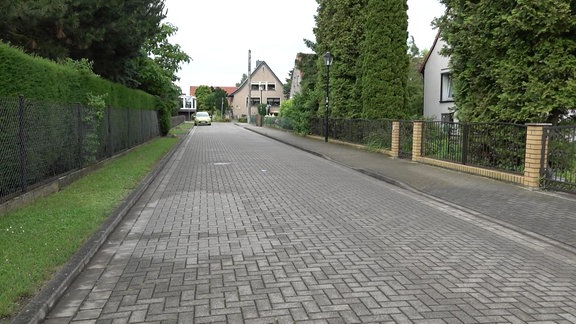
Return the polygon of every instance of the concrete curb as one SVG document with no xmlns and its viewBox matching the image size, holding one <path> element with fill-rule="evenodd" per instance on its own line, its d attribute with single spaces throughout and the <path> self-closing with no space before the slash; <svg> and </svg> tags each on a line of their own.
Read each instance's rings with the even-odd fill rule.
<svg viewBox="0 0 576 324">
<path fill-rule="evenodd" d="M 14 324 L 35 323 L 40 323 L 63 295 L 71 284 L 85 267 L 125 216 L 135 203 L 139 199 L 155 178 L 162 170 L 168 161 L 180 147 L 184 141 L 182 137 L 177 144 L 158 162 L 154 168 L 116 209 L 92 236 L 55 275 L 42 289 L 39 293 L 34 296 L 27 304 L 10 322 Z"/>
</svg>

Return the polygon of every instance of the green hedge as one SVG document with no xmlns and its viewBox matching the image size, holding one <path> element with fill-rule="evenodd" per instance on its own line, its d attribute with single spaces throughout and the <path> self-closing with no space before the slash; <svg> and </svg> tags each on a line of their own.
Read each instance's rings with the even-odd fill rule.
<svg viewBox="0 0 576 324">
<path fill-rule="evenodd" d="M 155 97 L 142 91 L 132 89 L 103 79 L 89 72 L 82 72 L 70 66 L 58 64 L 52 61 L 37 57 L 33 57 L 21 51 L 6 44 L 0 43 L 0 97 L 7 98 L 23 96 L 29 99 L 34 99 L 65 103 L 86 103 L 88 93 L 105 96 L 106 104 L 110 107 L 144 109 L 150 110 L 157 109 L 158 103 Z"/>
</svg>

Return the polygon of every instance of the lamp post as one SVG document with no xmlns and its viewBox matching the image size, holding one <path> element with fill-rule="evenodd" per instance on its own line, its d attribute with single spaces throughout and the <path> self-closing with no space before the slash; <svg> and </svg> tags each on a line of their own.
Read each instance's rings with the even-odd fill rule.
<svg viewBox="0 0 576 324">
<path fill-rule="evenodd" d="M 264 104 L 263 103 L 263 98 L 262 94 L 265 87 L 265 85 L 264 84 L 260 84 L 259 86 L 260 94 L 260 105 Z"/>
<path fill-rule="evenodd" d="M 325 142 L 328 142 L 328 123 L 329 101 L 329 73 L 330 67 L 333 61 L 333 57 L 330 52 L 326 52 L 323 57 L 326 68 L 326 90 L 325 105 L 324 124 L 324 128 Z"/>
</svg>

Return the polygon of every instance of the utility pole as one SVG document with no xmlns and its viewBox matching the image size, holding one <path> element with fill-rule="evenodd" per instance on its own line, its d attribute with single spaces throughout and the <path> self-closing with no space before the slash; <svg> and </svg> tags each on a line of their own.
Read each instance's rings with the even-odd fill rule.
<svg viewBox="0 0 576 324">
<path fill-rule="evenodd" d="M 249 50 L 248 53 L 248 81 L 247 79 L 248 93 L 247 101 L 248 115 L 247 120 L 250 125 L 251 121 L 251 73 L 251 50 Z"/>
</svg>

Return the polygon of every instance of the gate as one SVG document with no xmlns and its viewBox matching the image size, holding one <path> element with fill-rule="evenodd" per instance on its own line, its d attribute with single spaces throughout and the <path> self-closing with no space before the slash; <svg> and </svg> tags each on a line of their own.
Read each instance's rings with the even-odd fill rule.
<svg viewBox="0 0 576 324">
<path fill-rule="evenodd" d="M 546 156 L 545 163 L 543 167 L 542 186 L 546 189 L 576 193 L 576 126 L 553 126 L 545 128 L 544 139 L 544 148 Z"/>
</svg>

